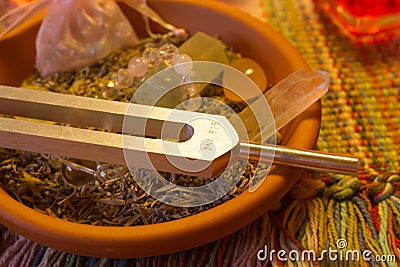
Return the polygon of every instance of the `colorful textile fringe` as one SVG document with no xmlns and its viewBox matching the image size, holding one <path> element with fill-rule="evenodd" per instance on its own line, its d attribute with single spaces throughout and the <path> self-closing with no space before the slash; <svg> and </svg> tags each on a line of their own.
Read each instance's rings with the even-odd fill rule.
<svg viewBox="0 0 400 267">
<path fill-rule="evenodd" d="M 400 177 L 400 137 L 400 37 L 368 43 L 363 43 L 349 38 L 323 14 L 316 2 L 285 0 L 283 1 L 262 1 L 265 19 L 276 29 L 286 36 L 301 53 L 313 69 L 325 70 L 331 73 L 331 83 L 329 91 L 322 101 L 322 125 L 316 149 L 340 153 L 350 153 L 361 158 L 363 170 L 355 177 L 334 175 L 312 174 L 303 178 L 289 193 L 285 206 L 278 213 L 270 213 L 275 219 L 280 237 L 274 239 L 275 245 L 272 249 L 292 248 L 297 251 L 308 250 L 315 251 L 317 255 L 330 248 L 343 254 L 370 251 L 370 257 L 374 262 L 363 259 L 328 259 L 313 263 L 320 266 L 400 266 L 400 197 L 399 193 Z M 280 262 L 275 257 L 273 266 L 291 266 L 291 264 Z"/>
<path fill-rule="evenodd" d="M 272 211 L 236 233 L 207 245 L 175 254 L 139 259 L 111 259 L 91 258 L 68 254 L 38 245 L 1 227 L 0 266 L 180 266 L 400 266 L 400 70 L 400 38 L 364 44 L 349 39 L 323 15 L 315 3 L 310 0 L 262 0 L 259 7 L 265 11 L 263 19 L 289 39 L 298 49 L 313 69 L 325 70 L 331 73 L 331 83 L 329 92 L 322 100 L 322 125 L 316 149 L 340 153 L 350 153 L 363 159 L 362 165 L 363 169 L 356 177 L 310 173 L 298 182 L 282 201 L 282 207 L 276 211 Z M 285 251 L 287 261 L 283 261 L 279 251 Z M 330 259 L 328 252 L 336 251 Z M 289 255 L 300 260 L 289 260 Z"/>
</svg>

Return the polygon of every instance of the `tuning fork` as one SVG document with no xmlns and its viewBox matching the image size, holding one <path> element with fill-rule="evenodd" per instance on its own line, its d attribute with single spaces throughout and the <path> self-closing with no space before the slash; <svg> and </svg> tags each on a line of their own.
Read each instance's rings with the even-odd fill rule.
<svg viewBox="0 0 400 267">
<path fill-rule="evenodd" d="M 232 159 L 247 159 L 251 161 L 267 161 L 276 164 L 292 166 L 324 172 L 331 172 L 345 174 L 355 174 L 359 169 L 359 159 L 352 156 L 300 149 L 271 144 L 254 144 L 240 140 L 238 133 L 225 116 L 189 111 L 70 95 L 8 86 L 0 86 L 0 114 L 5 114 L 0 119 L 0 147 L 101 162 L 106 162 L 181 174 L 185 174 L 208 178 L 214 177 L 222 172 Z"/>
</svg>

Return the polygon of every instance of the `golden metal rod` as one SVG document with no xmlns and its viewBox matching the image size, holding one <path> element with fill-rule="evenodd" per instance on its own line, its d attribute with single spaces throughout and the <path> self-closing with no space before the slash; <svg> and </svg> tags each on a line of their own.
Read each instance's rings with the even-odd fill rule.
<svg viewBox="0 0 400 267">
<path fill-rule="evenodd" d="M 324 152 L 294 148 L 276 145 L 261 145 L 245 143 L 240 143 L 240 151 L 239 153 L 241 158 L 248 158 L 253 161 L 266 161 L 270 162 L 272 158 L 275 164 L 279 164 L 309 169 L 321 172 L 330 172 L 346 174 L 356 174 L 359 169 L 359 159 L 353 156 L 336 154 Z"/>
</svg>

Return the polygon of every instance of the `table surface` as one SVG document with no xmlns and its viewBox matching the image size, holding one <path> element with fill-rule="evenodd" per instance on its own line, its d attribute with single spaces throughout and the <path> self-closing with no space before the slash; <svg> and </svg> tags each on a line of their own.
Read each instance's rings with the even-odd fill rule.
<svg viewBox="0 0 400 267">
<path fill-rule="evenodd" d="M 328 71 L 332 77 L 328 93 L 322 99 L 322 125 L 316 149 L 338 153 L 348 153 L 361 157 L 363 170 L 356 176 L 348 176 L 308 173 L 294 186 L 283 200 L 279 210 L 270 211 L 253 223 L 231 235 L 204 246 L 173 254 L 139 259 L 114 259 L 92 258 L 74 255 L 44 247 L 15 234 L 3 227 L 0 242 L 0 266 L 196 266 L 291 266 L 289 262 L 283 262 L 278 259 L 305 255 L 306 259 L 315 252 L 317 266 L 371 266 L 367 258 L 379 260 L 382 266 L 398 266 L 400 261 L 400 164 L 400 37 L 366 43 L 361 43 L 343 34 L 312 0 L 266 0 L 256 1 L 235 0 L 226 2 L 236 5 L 269 24 L 284 35 L 301 53 L 311 68 Z M 312 266 L 311 261 L 305 261 L 303 266 Z M 359 255 L 360 259 L 351 257 Z"/>
</svg>

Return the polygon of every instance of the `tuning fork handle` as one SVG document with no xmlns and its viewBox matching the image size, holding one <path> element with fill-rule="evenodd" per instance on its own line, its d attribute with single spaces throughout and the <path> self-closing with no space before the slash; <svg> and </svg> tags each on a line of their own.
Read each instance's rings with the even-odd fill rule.
<svg viewBox="0 0 400 267">
<path fill-rule="evenodd" d="M 308 150 L 276 145 L 261 145 L 241 142 L 240 145 L 239 156 L 242 158 L 247 158 L 252 161 L 258 161 L 262 162 L 265 161 L 270 163 L 272 159 L 274 164 L 284 165 L 302 168 L 321 172 L 325 172 L 345 174 L 355 175 L 359 170 L 359 159 L 353 156 L 336 154 L 311 150 Z"/>
</svg>

